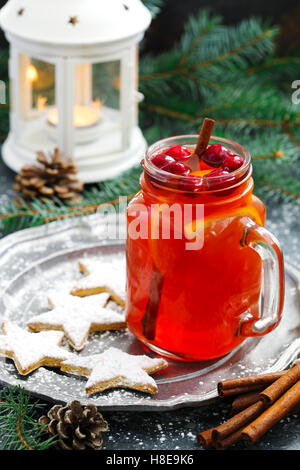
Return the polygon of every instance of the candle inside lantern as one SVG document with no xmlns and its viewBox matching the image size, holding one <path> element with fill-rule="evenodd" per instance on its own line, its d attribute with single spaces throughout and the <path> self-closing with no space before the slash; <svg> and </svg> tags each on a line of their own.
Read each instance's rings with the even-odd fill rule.
<svg viewBox="0 0 300 470">
<path fill-rule="evenodd" d="M 93 125 L 99 121 L 100 115 L 100 110 L 103 104 L 100 100 L 93 101 L 90 106 L 76 105 L 74 108 L 74 118 L 73 123 L 76 128 L 84 128 L 89 127 Z M 59 117 L 57 108 L 52 108 L 48 114 L 48 122 L 54 126 L 58 126 Z"/>
<path fill-rule="evenodd" d="M 39 79 L 37 70 L 35 66 L 31 64 L 31 65 L 28 66 L 26 74 L 27 78 L 30 82 L 35 82 Z"/>
</svg>

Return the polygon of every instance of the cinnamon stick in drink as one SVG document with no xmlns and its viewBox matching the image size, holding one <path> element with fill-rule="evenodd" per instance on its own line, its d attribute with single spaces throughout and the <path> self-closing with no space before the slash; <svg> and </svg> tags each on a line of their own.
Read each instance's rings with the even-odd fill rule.
<svg viewBox="0 0 300 470">
<path fill-rule="evenodd" d="M 143 330 L 144 335 L 147 339 L 152 340 L 155 338 L 157 318 L 159 309 L 163 284 L 164 279 L 163 276 L 157 267 L 153 264 L 149 289 L 149 294 L 144 316 L 142 320 Z"/>
<path fill-rule="evenodd" d="M 252 443 L 254 443 L 262 436 L 279 421 L 293 412 L 300 403 L 300 381 L 298 381 L 287 391 L 272 405 L 266 410 L 256 419 L 243 430 L 242 434 L 242 438 Z"/>
<path fill-rule="evenodd" d="M 265 403 L 272 404 L 282 395 L 296 383 L 300 378 L 300 364 L 297 364 L 286 372 L 284 375 L 277 380 L 271 385 L 262 392 L 261 391 L 260 396 Z"/>
<path fill-rule="evenodd" d="M 205 151 L 209 143 L 215 123 L 215 120 L 209 118 L 205 118 L 201 129 L 195 151 L 195 153 L 199 158 Z"/>
<path fill-rule="evenodd" d="M 221 397 L 241 394 L 242 393 L 248 393 L 248 392 L 266 388 L 266 387 L 274 382 L 280 378 L 288 372 L 285 369 L 284 371 L 268 373 L 232 379 L 224 380 L 218 383 L 218 392 Z"/>
<path fill-rule="evenodd" d="M 148 301 L 142 321 L 143 329 L 143 333 L 146 338 L 150 340 L 155 340 L 156 326 L 162 291 L 164 279 L 162 274 L 156 266 L 154 265 L 152 269 L 151 276 Z M 191 158 L 189 160 L 189 168 L 198 167 L 199 157 L 203 154 L 207 147 L 210 139 L 215 122 L 213 119 L 205 118 L 199 135 L 195 151 Z"/>
<path fill-rule="evenodd" d="M 215 122 L 214 120 L 209 118 L 205 118 L 202 125 L 199 135 L 195 150 L 191 158 L 189 159 L 188 164 L 189 168 L 193 171 L 195 171 L 198 169 L 200 157 L 201 157 L 207 148 L 209 143 L 214 126 Z"/>
</svg>

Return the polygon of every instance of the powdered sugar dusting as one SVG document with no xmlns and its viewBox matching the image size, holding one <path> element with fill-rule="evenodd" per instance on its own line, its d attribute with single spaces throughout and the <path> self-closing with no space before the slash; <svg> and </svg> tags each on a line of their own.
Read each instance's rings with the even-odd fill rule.
<svg viewBox="0 0 300 470">
<path fill-rule="evenodd" d="M 85 377 L 91 376 L 90 375 L 93 369 L 101 360 L 102 354 L 97 354 L 95 355 L 86 356 L 78 355 L 74 355 L 69 359 L 63 362 L 64 367 L 65 366 L 69 366 L 72 370 L 72 366 L 80 369 L 85 369 L 89 370 Z"/>
<path fill-rule="evenodd" d="M 61 360 L 67 359 L 71 355 L 68 351 L 58 346 L 63 338 L 63 333 L 56 331 L 50 331 L 38 333 L 37 334 L 28 332 L 18 327 L 18 326 L 11 322 L 5 321 L 3 327 L 5 333 L 6 334 L 0 337 L 0 348 L 2 352 L 1 355 L 6 355 L 4 351 L 11 352 L 24 370 L 41 361 L 46 357 L 49 358 Z"/>
<path fill-rule="evenodd" d="M 90 330 L 93 325 L 98 325 L 98 330 L 109 328 L 110 324 L 112 329 L 114 329 L 113 325 L 117 324 L 124 328 L 126 325 L 125 320 L 123 315 L 109 308 L 103 308 L 109 297 L 106 293 L 101 294 L 84 298 L 77 298 L 70 295 L 60 294 L 53 300 L 53 296 L 50 296 L 51 303 L 58 306 L 51 311 L 32 317 L 28 323 L 30 327 L 36 330 L 48 328 L 54 328 L 61 327 L 67 335 L 75 349 L 80 350 L 84 346 L 84 342 L 88 335 Z"/>
<path fill-rule="evenodd" d="M 70 295 L 69 291 L 64 290 L 60 291 L 54 291 L 52 290 L 46 294 L 48 298 L 51 308 L 64 308 L 68 311 L 75 310 L 81 310 L 85 311 L 90 308 L 104 307 L 107 303 L 109 299 L 109 293 L 104 293 L 98 294 L 90 297 L 82 298 Z"/>
<path fill-rule="evenodd" d="M 155 371 L 163 368 L 167 366 L 167 362 L 162 359 L 152 359 L 144 355 L 142 356 L 130 355 L 116 348 L 110 348 L 100 355 L 94 356 L 93 361 L 91 374 L 87 383 L 87 387 L 95 386 L 100 382 L 113 380 L 118 377 L 122 378 L 117 385 L 122 386 L 126 382 L 127 386 L 131 386 L 140 385 L 145 387 L 150 386 L 157 389 L 156 381 L 148 375 L 147 371 Z"/>
<path fill-rule="evenodd" d="M 75 291 L 79 289 L 93 289 L 99 287 L 109 288 L 112 291 L 125 302 L 126 295 L 125 291 L 126 283 L 125 260 L 122 262 L 117 261 L 109 263 L 101 263 L 90 260 L 84 259 L 79 262 L 84 265 L 89 274 L 83 277 L 74 285 L 72 290 Z"/>
</svg>

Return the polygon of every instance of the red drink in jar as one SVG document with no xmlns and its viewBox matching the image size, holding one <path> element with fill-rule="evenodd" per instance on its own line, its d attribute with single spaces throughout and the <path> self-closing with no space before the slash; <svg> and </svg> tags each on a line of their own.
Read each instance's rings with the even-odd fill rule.
<svg viewBox="0 0 300 470">
<path fill-rule="evenodd" d="M 193 153 L 198 136 L 180 136 L 160 141 L 149 148 L 143 163 L 144 169 L 141 179 L 141 190 L 129 204 L 127 215 L 128 221 L 127 252 L 127 322 L 132 332 L 148 347 L 164 355 L 181 360 L 208 360 L 225 355 L 248 337 L 264 335 L 276 327 L 279 322 L 283 306 L 284 287 L 282 254 L 275 238 L 264 228 L 265 218 L 265 206 L 253 193 L 252 167 L 249 153 L 239 145 L 229 140 L 213 137 L 209 148 L 197 168 L 189 168 L 189 158 Z M 262 270 L 264 270 L 264 301 L 262 307 Z"/>
</svg>

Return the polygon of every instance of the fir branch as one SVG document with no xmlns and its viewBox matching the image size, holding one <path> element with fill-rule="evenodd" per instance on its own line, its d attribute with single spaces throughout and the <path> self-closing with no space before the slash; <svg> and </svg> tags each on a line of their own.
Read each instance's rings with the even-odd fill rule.
<svg viewBox="0 0 300 470">
<path fill-rule="evenodd" d="M 169 109 L 166 107 L 161 106 L 152 104 L 146 104 L 141 106 L 143 107 L 143 108 L 149 111 L 166 116 L 172 118 L 179 119 L 185 121 L 194 122 L 198 119 L 197 116 L 192 115 L 175 110 Z"/>
<path fill-rule="evenodd" d="M 283 158 L 284 155 L 282 151 L 277 151 L 275 150 L 272 154 L 262 155 L 254 155 L 252 156 L 252 160 L 270 159 L 271 158 Z"/>
<path fill-rule="evenodd" d="M 172 118 L 190 122 L 195 124 L 203 118 L 203 117 L 219 110 L 230 110 L 234 107 L 237 107 L 237 102 L 233 103 L 229 102 L 220 104 L 219 108 L 214 106 L 204 109 L 200 113 L 196 114 L 189 114 L 185 113 L 162 106 L 148 104 L 142 105 L 143 108 L 155 113 L 163 115 Z M 293 141 L 293 138 L 290 131 L 287 131 L 289 128 L 285 120 L 277 121 L 270 119 L 219 119 L 215 116 L 214 116 L 217 123 L 227 125 L 235 125 L 254 126 L 279 127 L 286 128 L 286 131 L 289 135 Z M 247 105 L 246 101 L 241 101 L 238 106 L 243 106 Z M 300 122 L 296 119 L 296 125 L 300 127 Z M 294 141 L 298 146 L 299 142 L 294 139 Z"/>
<path fill-rule="evenodd" d="M 294 193 L 288 190 L 284 189 L 274 186 L 265 183 L 265 184 L 262 185 L 263 187 L 268 189 L 272 191 L 278 192 L 281 194 L 290 196 L 291 198 L 300 199 L 300 194 Z"/>
<path fill-rule="evenodd" d="M 300 58 L 298 57 L 275 57 L 273 58 L 267 59 L 265 62 L 257 66 L 254 66 L 248 69 L 247 72 L 248 75 L 251 75 L 261 71 L 275 67 L 287 66 L 297 64 L 295 65 L 300 65 Z"/>
<path fill-rule="evenodd" d="M 253 157 L 254 170 L 257 175 L 256 186 L 264 187 L 261 174 L 272 174 L 273 182 L 268 189 L 269 193 L 274 189 L 274 196 L 278 201 L 278 195 L 293 197 L 286 193 L 290 188 L 286 188 L 283 179 L 288 180 L 292 194 L 300 194 L 300 189 L 297 184 L 297 178 L 300 179 L 300 116 L 299 109 L 291 103 L 291 82 L 300 70 L 298 57 L 277 58 L 274 54 L 275 48 L 275 39 L 278 29 L 263 23 L 256 19 L 245 20 L 235 27 L 222 26 L 220 18 L 209 14 L 206 10 L 201 10 L 197 18 L 191 18 L 186 26 L 183 37 L 174 49 L 157 57 L 145 57 L 141 64 L 141 88 L 147 98 L 141 106 L 141 119 L 144 129 L 154 125 L 159 128 L 158 136 L 197 132 L 204 117 L 209 116 L 216 120 L 215 134 L 236 140 L 249 149 Z M 268 165 L 271 160 L 274 164 L 271 169 Z"/>
<path fill-rule="evenodd" d="M 195 53 L 197 53 L 197 49 L 201 46 L 201 42 L 208 33 L 212 30 L 220 25 L 221 21 L 221 17 L 217 16 L 211 18 L 208 9 L 203 9 L 201 14 L 198 18 L 190 17 L 185 26 L 184 31 L 183 37 L 181 41 L 181 46 L 183 53 L 183 55 L 178 64 L 177 69 L 182 71 L 184 70 L 184 66 L 189 60 L 191 56 Z"/>
<path fill-rule="evenodd" d="M 240 53 L 246 52 L 255 45 L 260 42 L 265 38 L 270 38 L 274 37 L 276 30 L 268 29 L 266 31 L 262 31 L 261 33 L 245 42 L 217 56 L 212 59 L 201 62 L 190 67 L 190 70 L 194 71 L 199 68 L 207 67 L 236 56 L 238 57 Z"/>
<path fill-rule="evenodd" d="M 140 118 L 143 130 L 149 143 L 171 134 L 196 133 L 204 117 L 208 115 L 216 120 L 216 134 L 236 140 L 249 149 L 253 157 L 256 185 L 271 193 L 278 199 L 278 194 L 292 198 L 286 191 L 297 195 L 300 191 L 296 181 L 300 179 L 300 116 L 298 108 L 291 105 L 290 84 L 300 70 L 298 57 L 277 58 L 274 54 L 277 29 L 256 19 L 245 20 L 235 27 L 223 26 L 220 17 L 212 15 L 206 10 L 202 10 L 197 17 L 191 17 L 186 24 L 182 38 L 173 49 L 155 57 L 145 56 L 141 59 L 140 78 L 140 88 L 146 97 L 141 106 Z M 1 209 L 0 222 L 5 233 L 55 220 L 84 215 L 95 212 L 101 204 L 111 201 L 115 202 L 119 195 L 131 195 L 139 189 L 138 180 L 141 169 L 134 169 L 132 174 L 128 173 L 121 178 L 88 187 L 85 192 L 83 201 L 79 205 L 73 206 L 57 200 L 33 200 L 30 205 L 24 202 L 21 208 L 11 203 Z M 4 134 L 8 128 L 8 110 L 0 107 L 0 134 Z M 7 80 L 7 67 L 3 67 L 8 57 L 3 56 L 3 66 L 0 61 L 0 78 Z M 162 6 L 163 1 L 145 0 L 145 4 L 154 7 Z M 263 174 L 272 175 L 272 181 L 264 181 Z M 290 187 L 286 187 L 284 179 L 288 179 Z"/>
<path fill-rule="evenodd" d="M 277 28 L 262 24 L 257 20 L 244 20 L 240 25 L 230 28 L 220 27 L 220 17 L 211 17 L 206 10 L 202 10 L 197 19 L 193 18 L 189 20 L 180 44 L 175 46 L 173 50 L 155 58 L 149 57 L 143 60 L 140 78 L 141 82 L 157 79 L 165 79 L 196 71 L 201 68 L 201 74 L 205 68 L 209 68 L 209 73 L 213 75 L 224 72 L 224 67 L 233 74 L 236 66 L 246 69 L 251 65 L 262 59 L 275 48 L 272 40 L 278 32 Z M 218 66 L 222 63 L 222 71 Z"/>
<path fill-rule="evenodd" d="M 40 200 L 36 198 L 29 202 L 19 199 L 18 204 L 11 202 L 2 209 L 0 215 L 0 226 L 3 233 L 7 234 L 28 227 L 33 227 L 57 220 L 62 220 L 68 218 L 83 216 L 97 212 L 102 205 L 109 203 L 117 206 L 119 202 L 119 197 L 126 196 L 128 200 L 139 191 L 139 179 L 141 172 L 141 167 L 135 167 L 114 180 L 108 180 L 92 187 L 84 191 L 84 199 L 78 204 L 65 203 L 56 198 Z"/>
<path fill-rule="evenodd" d="M 296 138 L 293 133 L 291 127 L 289 123 L 284 123 L 283 126 L 284 131 L 288 136 L 290 139 L 294 144 L 296 146 L 299 148 L 300 148 L 300 143 Z"/>
<path fill-rule="evenodd" d="M 44 429 L 37 421 L 37 413 L 45 407 L 38 402 L 32 402 L 30 396 L 25 393 L 24 389 L 19 388 L 0 391 L 0 426 L 2 441 L 2 449 L 17 450 L 45 450 L 53 446 L 57 440 L 56 436 L 49 439 L 45 439 Z"/>
</svg>

